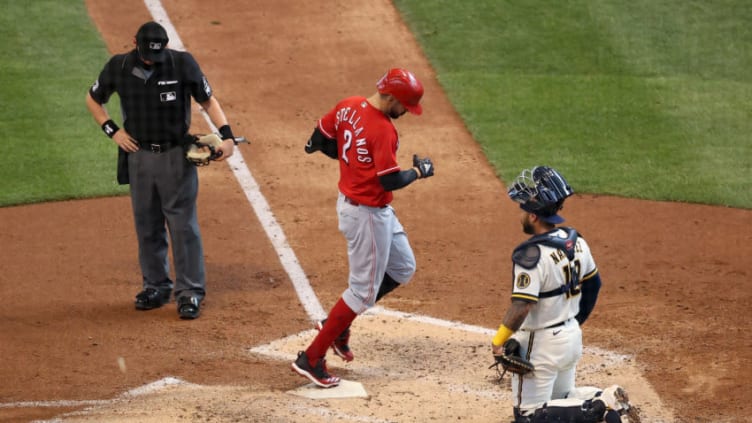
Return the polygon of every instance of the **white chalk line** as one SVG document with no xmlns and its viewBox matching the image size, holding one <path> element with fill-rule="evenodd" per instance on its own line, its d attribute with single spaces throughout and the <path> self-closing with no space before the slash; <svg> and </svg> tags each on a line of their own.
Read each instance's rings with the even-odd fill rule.
<svg viewBox="0 0 752 423">
<path fill-rule="evenodd" d="M 268 203 L 262 194 L 245 161 L 239 148 L 236 148 L 233 155 L 226 160 L 247 198 L 279 257 L 281 263 L 293 284 L 296 292 L 307 313 L 313 321 L 325 318 L 326 314 L 316 296 L 294 252 L 288 243 L 281 227 L 275 218 Z M 143 0 L 154 21 L 162 25 L 168 33 L 170 48 L 177 50 L 185 50 L 182 40 L 172 24 L 170 18 L 159 0 Z M 0 408 L 67 407 L 103 405 L 111 403 L 119 399 L 109 400 L 88 400 L 28 401 L 0 403 Z M 174 378 L 166 378 L 129 392 L 124 395 L 141 390 L 160 389 L 171 384 L 175 384 Z M 213 132 L 217 132 L 217 128 L 211 121 L 206 112 L 202 110 L 202 115 Z"/>
<path fill-rule="evenodd" d="M 245 161 L 239 148 L 236 148 L 233 155 L 226 160 L 234 174 L 261 224 L 279 257 L 281 263 L 293 284 L 296 292 L 307 313 L 313 321 L 325 318 L 326 314 L 315 294 L 294 252 L 287 241 L 283 231 L 273 214 L 267 201 L 262 194 Z M 159 0 L 144 0 L 147 8 L 150 12 L 154 20 L 162 25 L 168 33 L 170 49 L 185 51 L 183 43 L 171 22 L 167 13 Z M 202 115 L 212 131 L 216 133 L 217 129 L 206 112 L 202 110 Z"/>
<path fill-rule="evenodd" d="M 165 378 L 128 391 L 122 394 L 117 399 L 103 400 L 68 400 L 46 401 L 27 401 L 7 403 L 0 403 L 0 408 L 56 408 L 82 406 L 105 405 L 113 402 L 157 392 L 167 387 L 177 385 L 182 385 L 186 386 L 193 385 L 178 378 L 170 377 Z"/>
<path fill-rule="evenodd" d="M 172 386 L 180 385 L 185 386 L 198 386 L 173 377 L 166 377 L 162 379 L 128 391 L 113 399 L 103 400 L 68 400 L 46 401 L 27 401 L 4 403 L 0 403 L 0 408 L 58 408 L 104 406 L 119 402 L 128 400 L 135 397 L 151 394 Z M 35 422 L 39 423 L 43 422 L 47 423 L 60 421 L 58 418 L 51 420 L 36 420 Z M 65 415 L 71 415 L 78 412 L 73 412 Z"/>
<path fill-rule="evenodd" d="M 375 306 L 363 313 L 364 316 L 373 315 L 383 315 L 434 326 L 480 334 L 489 336 L 489 344 L 490 338 L 496 333 L 493 329 L 467 324 L 461 322 L 446 320 L 418 314 L 398 311 L 385 308 L 379 306 Z M 286 343 L 291 340 L 306 339 L 311 339 L 317 331 L 314 329 L 310 329 L 293 334 L 276 340 L 266 344 L 256 346 L 249 349 L 250 352 L 266 356 L 275 360 L 288 361 L 294 360 L 296 355 L 277 350 L 275 346 L 278 342 Z M 602 357 L 612 363 L 619 363 L 630 359 L 631 356 L 622 354 L 592 346 L 583 346 L 583 353 Z"/>
</svg>

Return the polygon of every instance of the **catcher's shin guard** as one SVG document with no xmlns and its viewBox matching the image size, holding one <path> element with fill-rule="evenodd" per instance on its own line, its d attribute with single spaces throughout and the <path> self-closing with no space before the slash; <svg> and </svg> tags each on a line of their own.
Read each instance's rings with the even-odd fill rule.
<svg viewBox="0 0 752 423">
<path fill-rule="evenodd" d="M 629 400 L 629 397 L 625 389 L 617 385 L 613 385 L 606 388 L 597 396 L 595 400 L 600 400 L 604 402 L 609 409 L 617 411 L 620 415 L 626 415 L 628 419 L 629 423 L 641 423 L 641 417 L 638 409 L 631 404 Z"/>
<path fill-rule="evenodd" d="M 606 414 L 607 408 L 603 401 L 597 400 L 587 400 L 579 404 L 555 406 L 545 405 L 542 408 L 536 409 L 532 415 L 523 415 L 517 407 L 514 410 L 515 423 L 540 423 L 563 422 L 596 423 L 604 421 L 604 415 Z"/>
</svg>

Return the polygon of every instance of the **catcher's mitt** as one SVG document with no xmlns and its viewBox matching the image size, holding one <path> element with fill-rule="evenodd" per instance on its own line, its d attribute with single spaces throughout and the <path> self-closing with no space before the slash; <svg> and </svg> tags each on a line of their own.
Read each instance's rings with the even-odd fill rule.
<svg viewBox="0 0 752 423">
<path fill-rule="evenodd" d="M 520 375 L 524 375 L 535 370 L 534 365 L 529 361 L 520 356 L 520 345 L 518 341 L 510 337 L 503 345 L 502 354 L 498 355 L 494 355 L 495 361 L 489 368 L 490 369 L 495 367 L 497 372 L 499 375 L 499 382 L 501 380 L 507 371 Z M 503 371 L 498 368 L 501 366 Z"/>
<path fill-rule="evenodd" d="M 209 134 L 208 135 L 194 136 L 194 142 L 189 147 L 186 153 L 187 160 L 197 166 L 204 166 L 209 164 L 211 160 L 214 160 L 222 156 L 222 152 L 219 148 L 223 142 L 217 134 Z"/>
</svg>

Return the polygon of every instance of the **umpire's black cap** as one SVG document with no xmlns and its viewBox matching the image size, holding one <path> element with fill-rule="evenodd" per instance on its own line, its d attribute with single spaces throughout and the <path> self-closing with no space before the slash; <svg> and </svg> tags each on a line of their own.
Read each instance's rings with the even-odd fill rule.
<svg viewBox="0 0 752 423">
<path fill-rule="evenodd" d="M 166 54 L 165 50 L 169 39 L 166 30 L 158 23 L 152 21 L 144 24 L 140 27 L 136 35 L 137 48 L 143 60 L 154 62 L 163 62 Z"/>
</svg>

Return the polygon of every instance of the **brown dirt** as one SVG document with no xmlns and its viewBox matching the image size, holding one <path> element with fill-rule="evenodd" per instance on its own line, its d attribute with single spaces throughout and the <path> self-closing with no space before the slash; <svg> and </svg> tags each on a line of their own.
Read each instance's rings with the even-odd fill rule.
<svg viewBox="0 0 752 423">
<path fill-rule="evenodd" d="M 322 156 L 306 156 L 301 149 L 319 116 L 342 96 L 371 93 L 376 79 L 390 66 L 411 68 L 425 83 L 424 116 L 400 118 L 401 162 L 416 152 L 435 158 L 437 175 L 396 193 L 394 205 L 411 238 L 420 267 L 414 281 L 383 301 L 384 307 L 487 327 L 498 325 L 509 298 L 510 250 L 523 239 L 515 206 L 505 199 L 503 187 L 439 87 L 434 72 L 389 2 L 307 2 L 268 0 L 253 3 L 171 0 L 163 2 L 185 45 L 201 63 L 238 134 L 246 135 L 253 143 L 239 147 L 326 310 L 345 288 L 346 250 L 335 221 L 336 167 Z M 288 369 L 289 363 L 248 353 L 248 349 L 310 328 L 310 323 L 266 235 L 226 164 L 201 169 L 200 215 L 208 269 L 208 293 L 202 318 L 189 322 L 178 320 L 174 305 L 143 313 L 133 309 L 132 298 L 141 287 L 129 198 L 111 198 L 0 208 L 4 262 L 0 280 L 0 295 L 7 302 L 0 312 L 0 356 L 6 358 L 0 370 L 2 404 L 18 404 L 0 408 L 0 422 L 48 419 L 83 407 L 24 406 L 21 402 L 106 399 L 170 375 L 196 384 L 248 387 L 255 391 L 284 392 L 302 384 Z M 651 385 L 681 422 L 744 421 L 751 412 L 752 344 L 747 316 L 752 288 L 749 210 L 582 195 L 569 200 L 564 215 L 588 237 L 605 282 L 599 303 L 585 329 L 585 344 L 634 356 Z M 90 13 L 112 53 L 129 50 L 135 29 L 150 16 L 141 1 L 87 0 Z M 187 420 L 223 421 L 222 416 L 188 415 Z M 120 372 L 115 360 L 127 356 L 128 372 Z M 101 142 L 100 136 L 92 126 L 92 142 Z M 196 132 L 206 130 L 196 115 Z M 725 282 L 735 289 L 719 289 Z"/>
</svg>

